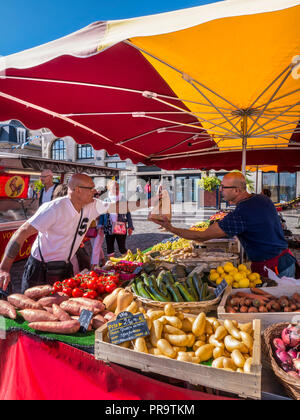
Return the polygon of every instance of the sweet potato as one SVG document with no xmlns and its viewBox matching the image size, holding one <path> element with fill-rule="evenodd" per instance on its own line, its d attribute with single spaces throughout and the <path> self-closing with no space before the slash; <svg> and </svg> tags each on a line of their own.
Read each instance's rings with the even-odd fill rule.
<svg viewBox="0 0 300 420">
<path fill-rule="evenodd" d="M 237 312 L 232 306 L 228 306 L 228 304 L 225 308 L 226 313 L 236 313 Z"/>
<path fill-rule="evenodd" d="M 268 312 L 266 307 L 262 305 L 259 307 L 259 312 L 262 313 Z"/>
<path fill-rule="evenodd" d="M 54 292 L 54 288 L 50 285 L 44 285 L 40 286 L 37 286 L 26 290 L 24 294 L 26 296 L 34 300 L 37 300 L 48 296 L 52 293 Z"/>
<path fill-rule="evenodd" d="M 81 297 L 82 298 L 70 298 L 69 301 L 73 301 L 79 303 L 84 306 L 89 306 L 92 308 L 98 309 L 100 312 L 104 310 L 105 310 L 105 305 L 101 302 L 97 300 L 90 299 Z"/>
<path fill-rule="evenodd" d="M 3 316 L 14 320 L 15 319 L 17 318 L 17 314 L 14 306 L 8 302 L 1 300 L 0 301 L 0 316 Z"/>
<path fill-rule="evenodd" d="M 58 319 L 56 316 L 44 310 L 26 309 L 19 311 L 21 315 L 25 320 L 25 321 L 32 322 L 40 322 L 57 321 Z"/>
<path fill-rule="evenodd" d="M 21 294 L 13 294 L 9 296 L 8 295 L 7 301 L 15 307 L 15 308 L 20 309 L 42 309 L 41 305 L 33 300 Z"/>
<path fill-rule="evenodd" d="M 52 307 L 53 315 L 55 315 L 56 316 L 58 320 L 63 321 L 67 321 L 71 320 L 71 318 L 68 313 L 58 306 L 59 305 L 53 304 Z"/>
<path fill-rule="evenodd" d="M 42 298 L 37 302 L 43 307 L 52 307 L 53 304 L 59 305 L 63 302 L 69 300 L 69 297 L 61 293 L 58 293 L 51 296 Z"/>
<path fill-rule="evenodd" d="M 80 328 L 80 324 L 79 321 L 75 320 L 70 320 L 72 321 L 56 322 L 34 322 L 29 324 L 29 327 L 35 330 L 40 331 L 61 334 L 74 334 L 78 332 Z"/>
</svg>

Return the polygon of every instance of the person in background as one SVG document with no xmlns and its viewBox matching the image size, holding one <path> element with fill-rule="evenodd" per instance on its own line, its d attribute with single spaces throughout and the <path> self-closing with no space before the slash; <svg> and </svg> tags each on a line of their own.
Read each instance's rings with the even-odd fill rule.
<svg viewBox="0 0 300 420">
<path fill-rule="evenodd" d="M 44 186 L 41 191 L 40 193 L 39 202 L 39 206 L 47 202 L 53 201 L 53 197 L 55 189 L 57 188 L 59 184 L 54 184 L 53 179 L 53 174 L 51 170 L 47 169 L 42 171 L 41 176 L 40 178 L 42 183 Z"/>
<path fill-rule="evenodd" d="M 107 186 L 108 190 L 108 197 L 103 201 L 106 203 L 120 203 L 119 213 L 117 215 L 116 213 L 102 214 L 99 219 L 98 228 L 103 229 L 106 240 L 107 248 L 107 252 L 108 258 L 113 257 L 115 253 L 115 242 L 117 242 L 120 253 L 123 255 L 127 253 L 126 243 L 127 235 L 130 236 L 132 235 L 134 229 L 132 221 L 131 213 L 125 210 L 122 211 L 122 202 L 126 201 L 120 192 L 119 186 L 118 182 L 114 181 L 110 181 Z M 122 233 L 120 233 L 120 228 L 122 229 Z"/>
<path fill-rule="evenodd" d="M 99 226 L 99 218 L 96 219 L 97 236 L 94 238 L 93 243 L 92 253 L 91 260 L 91 267 L 92 271 L 96 266 L 103 266 L 105 263 L 105 257 L 103 249 L 103 245 L 105 237 L 104 232 L 103 226 Z M 107 188 L 105 187 L 102 191 L 98 191 L 95 198 L 99 198 L 107 192 Z"/>
<path fill-rule="evenodd" d="M 27 197 L 30 199 L 34 200 L 37 199 L 37 193 L 35 189 L 35 185 L 33 183 L 31 184 L 30 185 L 28 189 L 28 193 Z"/>
<path fill-rule="evenodd" d="M 175 228 L 166 218 L 163 221 L 158 219 L 153 221 L 163 227 L 170 232 L 180 237 L 187 239 L 201 242 L 214 239 L 237 236 L 241 243 L 249 259 L 252 263 L 251 270 L 258 273 L 263 276 L 268 277 L 265 267 L 271 269 L 280 277 L 291 277 L 295 279 L 297 262 L 296 259 L 288 248 L 288 244 L 285 239 L 281 224 L 275 207 L 270 198 L 262 194 L 249 194 L 247 190 L 245 177 L 241 173 L 235 172 L 224 176 L 221 184 L 220 189 L 225 200 L 237 207 L 222 220 L 213 224 L 206 230 L 202 232 L 185 229 Z"/>
<path fill-rule="evenodd" d="M 151 182 L 149 179 L 144 188 L 144 193 L 146 194 L 146 198 L 149 199 L 151 199 Z"/>
<path fill-rule="evenodd" d="M 51 199 L 55 200 L 57 198 L 66 196 L 68 193 L 68 185 L 66 184 L 58 184 L 53 194 L 53 198 Z"/>
</svg>

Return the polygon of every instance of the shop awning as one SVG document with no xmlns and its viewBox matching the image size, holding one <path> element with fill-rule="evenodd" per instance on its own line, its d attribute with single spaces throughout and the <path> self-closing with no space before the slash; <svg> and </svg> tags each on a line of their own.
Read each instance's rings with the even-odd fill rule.
<svg viewBox="0 0 300 420">
<path fill-rule="evenodd" d="M 185 167 L 199 169 L 239 169 L 246 152 L 248 165 L 278 165 L 278 170 L 299 170 L 300 154 L 300 30 L 300 0 L 229 0 L 193 8 L 158 15 L 118 21 L 96 22 L 73 34 L 38 47 L 2 58 L 0 85 L 0 120 L 17 119 L 31 129 L 48 128 L 58 137 L 71 136 L 80 144 L 92 144 L 95 149 L 105 149 L 110 154 L 118 153 L 121 159 L 129 158 L 135 163 L 158 166 L 165 169 L 178 169 Z"/>
<path fill-rule="evenodd" d="M 35 171 L 40 172 L 45 169 L 50 169 L 54 173 L 84 173 L 89 175 L 111 177 L 118 176 L 120 171 L 119 169 L 97 166 L 90 164 L 85 164 L 63 161 L 58 161 L 37 157 L 33 157 L 21 155 L 16 155 L 0 153 L 0 170 L 14 170 L 18 171 L 22 170 L 27 171 Z"/>
</svg>

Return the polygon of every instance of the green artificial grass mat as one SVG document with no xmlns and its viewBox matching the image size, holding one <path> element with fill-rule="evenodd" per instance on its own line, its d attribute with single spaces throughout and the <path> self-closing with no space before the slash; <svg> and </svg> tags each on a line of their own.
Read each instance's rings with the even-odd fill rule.
<svg viewBox="0 0 300 420">
<path fill-rule="evenodd" d="M 36 331 L 32 329 L 28 326 L 28 322 L 24 321 L 24 319 L 18 314 L 17 320 L 13 320 L 6 318 L 1 319 L 5 321 L 5 331 L 23 330 L 23 331 L 39 337 L 44 339 L 60 341 L 73 346 L 83 348 L 90 347 L 94 347 L 95 339 L 95 331 L 90 331 L 85 334 L 79 332 L 75 334 L 71 335 L 67 335 Z M 0 326 L 3 330 L 4 322 L 0 322 Z"/>
</svg>

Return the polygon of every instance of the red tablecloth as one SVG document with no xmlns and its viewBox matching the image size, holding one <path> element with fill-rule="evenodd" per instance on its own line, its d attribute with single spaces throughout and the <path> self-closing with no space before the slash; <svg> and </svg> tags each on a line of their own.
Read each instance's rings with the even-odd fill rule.
<svg viewBox="0 0 300 420">
<path fill-rule="evenodd" d="M 225 398 L 181 388 L 167 384 L 139 374 L 115 364 L 107 365 L 100 361 L 95 360 L 93 356 L 62 343 L 55 341 L 47 341 L 27 335 L 21 332 L 10 332 L 5 340 L 0 340 L 0 400 L 130 400 L 192 400 L 215 399 L 228 399 Z"/>
</svg>

